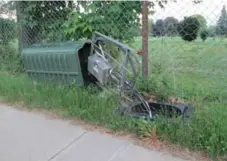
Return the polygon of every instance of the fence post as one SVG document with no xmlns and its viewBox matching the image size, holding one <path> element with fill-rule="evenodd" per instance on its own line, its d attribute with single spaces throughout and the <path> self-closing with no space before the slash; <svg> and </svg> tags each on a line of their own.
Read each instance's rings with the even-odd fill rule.
<svg viewBox="0 0 227 161">
<path fill-rule="evenodd" d="M 143 3 L 142 6 L 142 48 L 143 54 L 142 65 L 142 69 L 143 77 L 148 77 L 148 1 L 144 0 L 146 1 L 141 2 Z"/>
<path fill-rule="evenodd" d="M 21 9 L 21 3 L 20 5 L 21 2 L 20 1 L 16 1 L 16 9 L 17 23 L 18 24 L 17 29 L 19 40 L 18 44 L 19 46 L 19 52 L 21 55 L 22 47 L 22 31 L 20 23 L 20 19 Z"/>
</svg>

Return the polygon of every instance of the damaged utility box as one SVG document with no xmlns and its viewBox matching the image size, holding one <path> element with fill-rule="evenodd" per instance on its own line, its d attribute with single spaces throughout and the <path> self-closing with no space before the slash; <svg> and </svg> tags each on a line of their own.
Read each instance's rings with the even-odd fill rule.
<svg viewBox="0 0 227 161">
<path fill-rule="evenodd" d="M 67 84 L 68 85 L 74 82 L 79 86 L 83 86 L 89 78 L 87 67 L 87 62 L 90 51 L 91 46 L 90 42 L 84 41 L 78 41 L 76 42 L 54 43 L 33 45 L 24 49 L 22 52 L 22 60 L 24 65 L 25 71 L 32 80 L 39 81 L 55 83 Z"/>
<path fill-rule="evenodd" d="M 182 116 L 184 123 L 191 118 L 192 106 L 184 105 L 179 106 L 168 104 L 162 102 L 156 103 L 146 101 L 136 88 L 135 85 L 140 69 L 140 63 L 135 55 L 135 51 L 130 47 L 116 40 L 94 31 L 91 41 L 79 41 L 59 43 L 37 44 L 24 48 L 21 55 L 25 70 L 28 76 L 33 80 L 39 82 L 45 82 L 53 84 L 71 85 L 73 83 L 77 86 L 83 86 L 90 83 L 95 84 L 103 89 L 106 89 L 112 92 L 117 91 L 119 98 L 119 106 L 116 112 L 122 115 L 127 115 L 138 118 L 147 118 L 152 119 L 159 115 L 163 115 L 169 118 L 173 117 L 175 113 L 179 116 Z M 113 45 L 119 50 L 115 53 L 104 50 L 105 44 Z M 123 54 L 122 60 L 120 62 L 112 56 L 117 53 Z M 115 87 L 116 90 L 109 90 Z"/>
</svg>

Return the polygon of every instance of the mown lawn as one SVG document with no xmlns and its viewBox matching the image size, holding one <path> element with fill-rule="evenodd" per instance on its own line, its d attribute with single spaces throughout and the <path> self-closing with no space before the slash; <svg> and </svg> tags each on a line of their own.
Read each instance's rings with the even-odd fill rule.
<svg viewBox="0 0 227 161">
<path fill-rule="evenodd" d="M 181 38 L 165 38 L 154 38 L 149 40 L 149 59 L 150 65 L 149 69 L 151 74 L 156 74 L 157 66 L 162 69 L 161 73 L 168 76 L 169 82 L 174 89 L 178 91 L 178 94 L 185 95 L 182 91 L 187 91 L 190 93 L 190 97 L 194 93 L 199 92 L 202 98 L 203 97 L 212 93 L 216 95 L 225 96 L 227 97 L 227 85 L 226 87 L 227 79 L 227 39 L 211 38 L 204 42 L 198 39 L 194 42 L 185 42 L 181 40 Z M 136 48 L 141 48 L 141 41 L 138 37 L 135 43 Z"/>
</svg>

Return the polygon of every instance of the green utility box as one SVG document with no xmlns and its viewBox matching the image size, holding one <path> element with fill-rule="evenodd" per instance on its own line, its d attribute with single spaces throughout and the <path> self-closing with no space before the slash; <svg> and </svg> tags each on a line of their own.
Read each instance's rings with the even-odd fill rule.
<svg viewBox="0 0 227 161">
<path fill-rule="evenodd" d="M 65 84 L 69 85 L 75 82 L 79 86 L 83 86 L 88 78 L 87 63 L 88 58 L 90 51 L 91 44 L 88 42 L 77 41 L 79 42 L 52 43 L 46 44 L 38 44 L 25 48 L 22 52 L 22 59 L 24 66 L 26 72 L 31 79 L 38 82 L 39 81 L 55 83 Z"/>
</svg>

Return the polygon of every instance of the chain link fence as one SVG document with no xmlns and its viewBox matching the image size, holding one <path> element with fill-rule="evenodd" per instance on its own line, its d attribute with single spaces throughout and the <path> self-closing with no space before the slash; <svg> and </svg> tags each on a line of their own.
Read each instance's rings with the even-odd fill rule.
<svg viewBox="0 0 227 161">
<path fill-rule="evenodd" d="M 226 92 L 225 84 L 226 80 L 227 59 L 226 55 L 227 47 L 227 15 L 224 0 L 210 1 L 201 1 L 186 0 L 184 1 L 151 1 L 147 4 L 148 10 L 148 22 L 142 22 L 143 6 L 141 1 L 17 1 L 1 2 L 1 11 L 0 26 L 1 32 L 0 37 L 2 45 L 10 44 L 16 46 L 18 43 L 21 50 L 29 45 L 52 42 L 60 42 L 91 38 L 92 32 L 97 31 L 126 43 L 138 50 L 142 57 L 147 46 L 142 45 L 144 41 L 144 36 L 148 35 L 148 66 L 149 78 L 156 80 L 156 85 L 161 88 L 161 84 L 166 88 L 165 81 L 173 88 L 179 90 L 183 96 L 183 89 L 195 89 L 199 88 L 203 92 L 207 93 L 212 92 Z M 148 25 L 147 30 L 142 31 L 143 25 Z M 2 51 L 2 55 L 7 52 Z M 193 94 L 193 90 L 189 90 Z"/>
<path fill-rule="evenodd" d="M 226 130 L 227 126 L 225 122 L 227 114 L 226 108 L 227 102 L 227 10 L 227 0 L 163 0 L 141 1 L 66 1 L 0 1 L 0 64 L 1 89 L 9 100 L 19 100 L 29 104 L 34 100 L 36 104 L 47 108 L 57 106 L 60 111 L 60 106 L 64 107 L 64 111 L 68 111 L 70 115 L 74 116 L 78 115 L 83 118 L 100 122 L 106 120 L 111 127 L 117 128 L 121 126 L 125 129 L 128 124 L 132 131 L 132 121 L 127 122 L 123 119 L 115 119 L 110 111 L 113 105 L 111 99 L 98 103 L 99 99 L 90 95 L 90 92 L 72 91 L 48 87 L 34 86 L 20 77 L 10 77 L 8 72 L 18 73 L 24 75 L 19 53 L 25 48 L 32 45 L 58 42 L 62 44 L 67 41 L 85 40 L 91 38 L 93 31 L 97 31 L 127 44 L 138 51 L 138 57 L 142 68 L 141 75 L 137 80 L 137 88 L 145 98 L 153 101 L 162 100 L 174 103 L 192 104 L 195 108 L 195 114 L 189 128 L 184 128 L 180 125 L 159 121 L 157 126 L 149 125 L 160 137 L 188 147 L 194 150 L 201 150 L 208 153 L 212 158 L 218 155 L 226 154 L 227 150 Z M 58 66 L 55 71 L 66 65 L 67 61 L 63 65 L 54 63 L 60 56 L 47 64 L 45 68 L 53 65 Z M 151 132 L 146 130 L 146 126 L 142 126 L 142 132 Z M 45 59 L 41 58 L 37 61 L 32 59 L 37 64 Z M 86 97 L 93 97 L 86 102 Z M 70 94 L 62 98 L 65 93 Z M 7 71 L 7 75 L 1 73 Z M 110 49 L 115 53 L 117 50 Z M 95 91 L 91 93 L 97 94 Z M 47 99 L 43 97 L 51 97 Z"/>
<path fill-rule="evenodd" d="M 184 98 L 185 97 L 199 95 L 203 98 L 213 100 L 225 98 L 227 93 L 226 85 L 227 79 L 226 75 L 227 71 L 227 59 L 226 55 L 227 47 L 226 45 L 227 41 L 227 15 L 225 6 L 227 5 L 225 1 L 221 0 L 215 1 L 203 1 L 196 3 L 190 0 L 184 0 L 186 1 L 169 2 L 166 4 L 164 9 L 156 9 L 156 11 L 150 18 L 151 24 L 151 35 L 149 39 L 149 70 L 151 75 L 153 74 L 153 80 L 158 80 L 157 84 L 164 81 L 169 86 L 176 91 L 177 94 Z M 165 91 L 167 88 L 162 90 Z"/>
<path fill-rule="evenodd" d="M 67 41 L 91 38 L 92 32 L 97 31 L 122 41 L 130 41 L 136 36 L 140 36 L 140 30 L 141 26 L 140 21 L 138 14 L 140 14 L 141 10 L 141 2 L 137 1 L 133 2 L 100 1 L 91 2 L 89 1 L 79 1 L 74 2 L 70 1 L 35 1 L 31 2 L 20 2 L 18 8 L 19 11 L 18 14 L 20 20 L 22 36 L 22 45 L 28 45 L 36 43 L 42 43 L 58 41 L 60 42 Z"/>
</svg>

